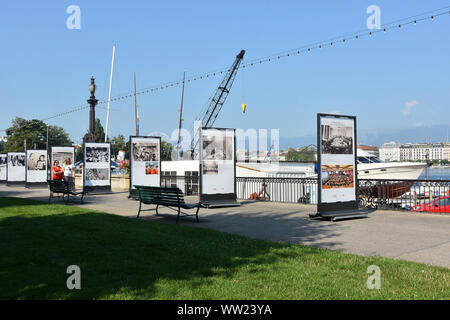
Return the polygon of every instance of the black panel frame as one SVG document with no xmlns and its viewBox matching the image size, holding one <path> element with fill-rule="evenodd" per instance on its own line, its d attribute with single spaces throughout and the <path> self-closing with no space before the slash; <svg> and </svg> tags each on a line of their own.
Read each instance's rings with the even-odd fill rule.
<svg viewBox="0 0 450 320">
<path fill-rule="evenodd" d="M 208 194 L 203 193 L 203 169 L 202 165 L 203 157 L 203 146 L 198 145 L 200 146 L 202 155 L 199 151 L 199 179 L 200 184 L 199 189 L 199 200 L 203 205 L 207 206 L 211 206 L 218 205 L 216 206 L 237 205 L 237 196 L 236 173 L 236 128 L 227 128 L 205 127 L 201 127 L 201 131 L 211 129 L 222 131 L 233 131 L 234 139 L 234 193 Z M 202 132 L 199 134 L 202 135 Z"/>
<path fill-rule="evenodd" d="M 133 186 L 132 181 L 133 160 L 132 149 L 132 138 L 146 138 L 159 139 L 159 147 L 160 145 L 159 154 L 159 167 L 160 165 L 159 172 L 159 178 L 160 176 L 159 186 L 161 186 L 162 180 L 162 176 L 161 172 L 162 172 L 161 168 L 162 164 L 161 155 L 161 137 L 155 136 L 137 136 L 133 135 L 129 137 L 130 149 L 130 161 L 129 178 L 130 182 L 129 189 L 129 194 L 128 198 L 137 198 L 137 190 L 132 187 Z"/>
<path fill-rule="evenodd" d="M 86 142 L 84 143 L 83 158 L 83 192 L 86 193 L 91 193 L 95 192 L 96 193 L 100 192 L 103 193 L 107 193 L 111 192 L 111 143 L 109 142 Z M 107 186 L 86 186 L 85 181 L 86 183 L 86 143 L 93 144 L 109 144 L 109 185 Z"/>
<path fill-rule="evenodd" d="M 27 152 L 8 152 L 6 153 L 7 157 L 7 163 L 6 167 L 7 167 L 6 185 L 9 186 L 25 186 L 26 180 L 26 159 L 25 160 L 25 167 L 24 165 L 25 173 L 25 180 L 23 181 L 8 181 L 9 173 L 8 167 L 9 159 L 9 154 L 12 153 L 24 153 L 26 158 L 26 153 Z"/>
<path fill-rule="evenodd" d="M 358 210 L 358 198 L 359 198 L 357 166 L 357 125 L 356 116 L 331 114 L 317 113 L 317 149 L 318 177 L 318 199 L 317 210 L 319 215 L 326 216 L 333 216 L 333 212 L 347 211 L 352 210 Z M 339 119 L 349 119 L 354 121 L 354 168 L 355 176 L 354 174 L 355 197 L 355 201 L 340 201 L 332 203 L 322 203 L 322 179 L 321 175 L 322 169 L 322 156 L 321 133 L 321 117 L 333 117 Z"/>
<path fill-rule="evenodd" d="M 6 157 L 6 163 L 5 167 L 6 173 L 5 172 L 5 177 L 4 181 L 3 179 L 0 179 L 0 185 L 6 185 L 7 179 L 7 167 L 8 169 L 7 161 L 8 159 L 7 154 L 2 154 L 0 155 L 5 155 Z"/>
<path fill-rule="evenodd" d="M 48 151 L 43 149 L 39 150 L 37 149 L 26 149 L 25 154 L 26 159 L 25 162 L 25 186 L 26 188 L 37 187 L 47 187 L 48 183 L 47 181 L 48 177 L 48 170 L 49 172 L 48 163 L 49 163 L 48 159 L 49 155 L 48 156 Z M 46 177 L 45 181 L 41 182 L 27 182 L 28 174 L 28 151 L 45 151 L 46 155 Z"/>
</svg>

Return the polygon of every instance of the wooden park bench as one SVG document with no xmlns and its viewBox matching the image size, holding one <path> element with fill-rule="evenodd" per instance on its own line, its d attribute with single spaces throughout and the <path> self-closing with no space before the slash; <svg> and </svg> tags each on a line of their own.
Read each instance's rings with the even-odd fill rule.
<svg viewBox="0 0 450 320">
<path fill-rule="evenodd" d="M 139 210 L 137 216 L 138 219 L 141 211 L 148 211 L 155 210 L 157 215 L 159 215 L 158 210 L 158 206 L 164 206 L 168 208 L 178 212 L 176 222 L 177 224 L 181 213 L 187 216 L 192 216 L 193 214 L 190 215 L 181 211 L 181 209 L 193 209 L 197 208 L 195 215 L 196 217 L 196 221 L 199 222 L 198 215 L 199 210 L 201 206 L 201 203 L 189 204 L 185 203 L 184 198 L 183 192 L 178 188 L 153 187 L 134 185 L 138 192 L 139 206 Z M 141 209 L 142 203 L 149 205 L 156 205 L 156 208 L 152 209 Z M 176 209 L 171 209 L 175 207 Z"/>
<path fill-rule="evenodd" d="M 52 198 L 56 197 L 51 195 L 54 193 L 62 194 L 62 198 L 65 203 L 68 203 L 71 195 L 77 197 L 82 203 L 84 195 L 84 192 L 76 192 L 72 190 L 71 185 L 67 182 L 63 180 L 47 180 L 49 185 L 50 193 L 49 199 L 48 202 L 50 202 Z"/>
</svg>

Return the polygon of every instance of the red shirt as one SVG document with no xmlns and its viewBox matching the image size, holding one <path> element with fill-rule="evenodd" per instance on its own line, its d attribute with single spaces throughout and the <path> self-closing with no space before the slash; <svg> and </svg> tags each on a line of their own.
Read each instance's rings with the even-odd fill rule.
<svg viewBox="0 0 450 320">
<path fill-rule="evenodd" d="M 60 180 L 64 178 L 63 172 L 63 168 L 61 167 L 53 166 L 52 168 L 53 176 L 52 174 L 53 180 Z M 61 171 L 61 174 L 56 174 L 59 173 L 60 173 Z"/>
</svg>

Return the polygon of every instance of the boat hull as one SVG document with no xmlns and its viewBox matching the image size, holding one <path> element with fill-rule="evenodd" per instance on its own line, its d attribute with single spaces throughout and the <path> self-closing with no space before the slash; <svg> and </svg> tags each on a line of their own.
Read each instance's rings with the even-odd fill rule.
<svg viewBox="0 0 450 320">
<path fill-rule="evenodd" d="M 362 164 L 358 164 L 358 179 L 381 179 L 406 180 L 417 180 L 423 172 L 428 165 L 425 163 L 417 163 L 394 162 L 390 163 L 380 163 Z"/>
</svg>

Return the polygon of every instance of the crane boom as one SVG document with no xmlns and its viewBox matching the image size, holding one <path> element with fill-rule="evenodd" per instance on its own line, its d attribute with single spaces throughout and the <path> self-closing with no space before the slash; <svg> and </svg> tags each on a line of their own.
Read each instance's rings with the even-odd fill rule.
<svg viewBox="0 0 450 320">
<path fill-rule="evenodd" d="M 203 115 L 196 118 L 197 121 L 201 119 L 203 127 L 212 127 L 220 112 L 225 102 L 230 91 L 238 70 L 243 58 L 245 54 L 245 50 L 241 50 L 232 65 L 228 70 L 224 78 L 216 91 L 214 95 L 210 100 L 209 104 L 206 111 Z M 195 139 L 197 133 L 194 133 L 194 137 L 192 145 L 193 147 L 193 154 L 197 147 L 198 143 L 198 139 Z"/>
<path fill-rule="evenodd" d="M 241 62 L 245 54 L 245 50 L 241 50 L 239 54 L 237 55 L 235 60 L 231 67 L 227 71 L 227 73 L 214 95 L 211 99 L 207 110 L 202 119 L 202 125 L 205 127 L 212 127 L 220 112 L 230 91 L 231 87 L 233 83 Z"/>
</svg>

